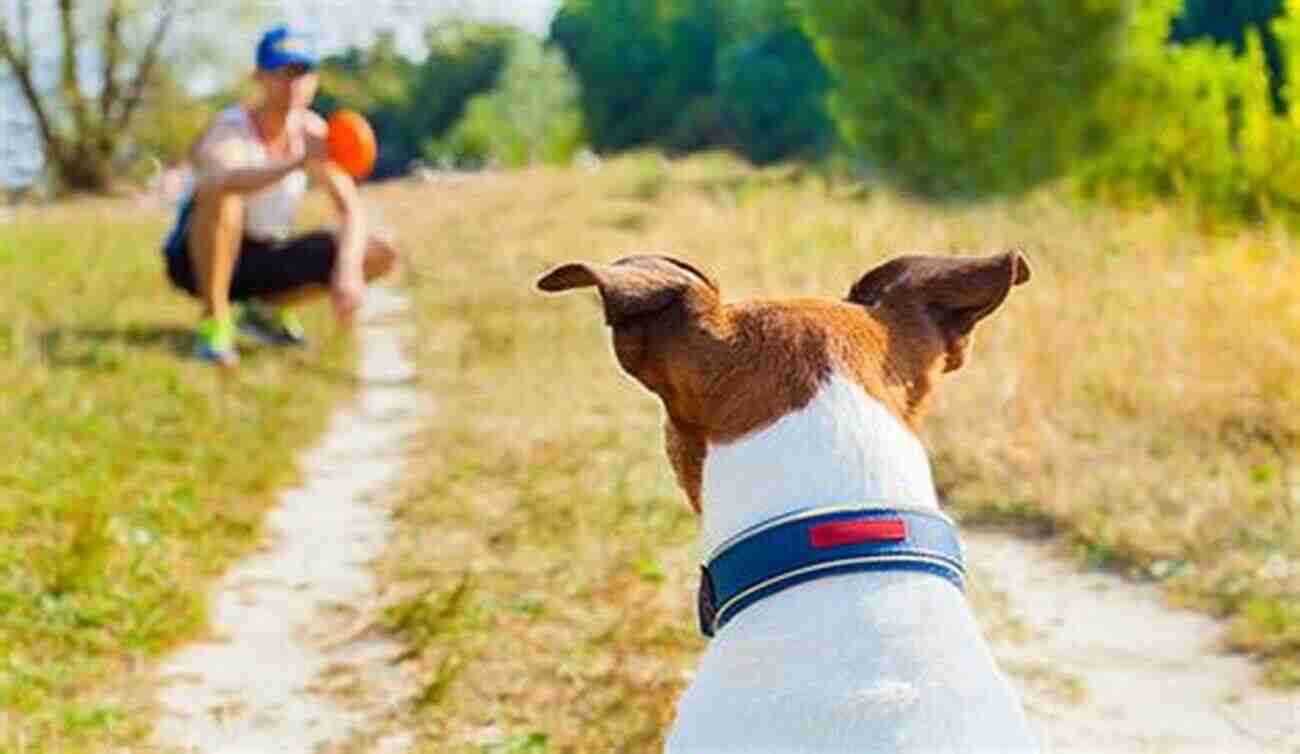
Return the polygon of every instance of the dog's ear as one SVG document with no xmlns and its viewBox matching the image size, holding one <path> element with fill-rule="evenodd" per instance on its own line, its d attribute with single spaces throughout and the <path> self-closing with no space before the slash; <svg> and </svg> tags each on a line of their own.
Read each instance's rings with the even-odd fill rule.
<svg viewBox="0 0 1300 754">
<path fill-rule="evenodd" d="M 715 306 L 718 301 L 718 287 L 707 275 L 688 263 L 668 257 L 653 255 L 636 255 L 620 259 L 612 264 L 568 263 L 553 269 L 538 280 L 537 285 L 542 291 L 557 292 L 588 286 L 596 286 L 602 299 L 606 323 L 614 330 L 615 353 L 624 369 L 645 381 L 641 368 L 645 360 L 647 327 L 655 314 L 663 316 L 676 309 Z"/>
<path fill-rule="evenodd" d="M 943 340 L 946 353 L 945 372 L 960 368 L 964 361 L 971 333 L 977 323 L 1001 305 L 1012 286 L 1026 283 L 1031 277 L 1030 267 L 1022 251 L 1012 250 L 1004 253 L 985 257 L 904 256 L 892 260 L 868 272 L 852 286 L 847 300 L 872 309 L 881 307 L 920 312 L 938 331 Z"/>
<path fill-rule="evenodd" d="M 624 257 L 612 264 L 570 263 L 562 265 L 545 274 L 537 283 L 539 290 L 556 292 L 596 285 L 603 301 L 606 323 L 612 327 L 618 327 L 632 318 L 657 312 L 677 302 L 692 286 L 701 283 L 716 292 L 718 288 L 706 275 L 688 263 L 668 257 L 647 255 Z"/>
</svg>

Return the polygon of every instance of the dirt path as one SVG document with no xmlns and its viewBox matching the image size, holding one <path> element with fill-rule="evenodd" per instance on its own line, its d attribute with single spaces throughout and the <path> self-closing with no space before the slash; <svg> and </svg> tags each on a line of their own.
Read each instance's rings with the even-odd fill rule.
<svg viewBox="0 0 1300 754">
<path fill-rule="evenodd" d="M 324 441 L 304 458 L 306 485 L 287 494 L 269 517 L 267 548 L 230 571 L 213 600 L 212 626 L 216 639 L 195 644 L 169 658 L 159 672 L 165 682 L 156 739 L 162 749 L 209 754 L 362 751 L 384 754 L 404 751 L 413 741 L 405 735 L 356 740 L 410 694 L 406 679 L 388 662 L 402 647 L 353 629 L 367 623 L 376 585 L 368 564 L 389 537 L 384 495 L 401 478 L 406 440 L 430 412 L 427 401 L 410 382 L 413 369 L 400 350 L 403 297 L 376 288 L 362 317 L 362 389 L 358 402 L 340 411 Z M 1272 692 L 1256 684 L 1258 669 L 1243 658 L 1220 654 L 1215 645 L 1223 626 L 1206 617 L 1165 606 L 1157 587 L 1130 583 L 1109 574 L 1082 573 L 1043 544 L 989 531 L 967 530 L 962 533 L 976 578 L 976 598 L 1001 663 L 1017 683 L 1044 744 L 1055 752 L 1165 752 L 1300 753 L 1300 695 Z"/>
<path fill-rule="evenodd" d="M 998 533 L 968 529 L 962 535 L 977 581 L 977 602 L 1001 664 L 1016 682 L 1043 743 L 1053 752 L 1104 752 L 1147 753 L 1218 752 L 1244 754 L 1259 752 L 1300 752 L 1300 694 L 1282 694 L 1257 685 L 1259 669 L 1240 656 L 1224 655 L 1215 648 L 1223 626 L 1206 616 L 1166 607 L 1156 586 L 1131 583 L 1109 574 L 1080 572 L 1046 545 Z"/>
<path fill-rule="evenodd" d="M 355 629 L 368 623 L 376 583 L 369 564 L 387 542 L 390 525 L 384 494 L 395 489 L 403 471 L 406 441 L 430 410 L 422 395 L 412 384 L 413 368 L 401 351 L 400 317 L 407 301 L 390 290 L 375 288 L 368 297 L 359 327 L 361 386 L 358 400 L 338 412 L 321 444 L 303 457 L 305 485 L 286 493 L 267 519 L 265 548 L 231 570 L 220 583 L 212 600 L 212 640 L 193 644 L 169 658 L 158 672 L 163 685 L 156 738 L 161 749 L 208 754 L 299 754 L 341 751 L 348 740 L 409 696 L 405 678 L 390 662 L 402 647 Z M 361 748 L 378 754 L 403 751 L 411 742 L 406 736 L 366 742 Z"/>
</svg>

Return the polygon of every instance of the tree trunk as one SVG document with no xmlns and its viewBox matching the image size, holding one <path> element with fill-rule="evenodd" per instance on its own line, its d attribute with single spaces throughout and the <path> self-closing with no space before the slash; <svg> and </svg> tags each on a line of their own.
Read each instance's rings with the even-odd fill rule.
<svg viewBox="0 0 1300 754">
<path fill-rule="evenodd" d="M 93 0 L 109 6 L 100 32 L 102 89 L 97 99 L 85 91 L 79 61 L 92 34 L 76 22 L 78 9 L 86 0 L 57 0 L 60 52 L 59 85 L 45 92 L 37 87 L 33 74 L 33 52 L 29 39 L 29 0 L 18 0 L 18 27 L 12 34 L 8 28 L 9 14 L 0 9 L 0 67 L 7 68 L 15 75 L 19 87 L 40 128 L 47 165 L 61 191 L 103 193 L 111 190 L 115 182 L 114 162 L 150 85 L 154 81 L 163 43 L 179 11 L 178 0 L 157 0 L 158 19 L 140 54 L 133 76 L 127 77 L 121 69 L 127 64 L 123 28 L 133 5 L 125 0 Z M 64 115 L 62 122 L 51 116 L 56 112 Z M 41 41 L 52 46 L 56 39 L 47 39 Z"/>
<path fill-rule="evenodd" d="M 80 150 L 73 150 L 70 154 L 63 156 L 50 155 L 51 167 L 61 190 L 76 193 L 107 193 L 113 185 L 113 171 L 111 159 L 102 155 L 90 154 Z"/>
</svg>

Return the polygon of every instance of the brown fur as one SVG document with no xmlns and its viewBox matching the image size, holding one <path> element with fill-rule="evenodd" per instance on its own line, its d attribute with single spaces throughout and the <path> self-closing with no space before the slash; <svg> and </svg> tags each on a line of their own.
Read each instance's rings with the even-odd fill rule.
<svg viewBox="0 0 1300 754">
<path fill-rule="evenodd" d="M 599 288 L 620 366 L 663 400 L 667 415 L 665 434 L 667 452 L 679 482 L 697 511 L 701 508 L 700 491 L 707 444 L 731 442 L 807 405 L 833 368 L 843 370 L 915 432 L 918 428 L 940 374 L 962 366 L 974 325 L 1000 305 L 1012 286 L 1029 280 L 1029 269 L 1019 251 L 984 258 L 899 257 L 867 273 L 851 288 L 848 301 L 809 299 L 722 304 L 716 283 L 694 267 L 678 260 L 653 256 L 628 257 L 611 265 L 567 264 L 548 273 L 537 283 L 542 290 L 560 291 L 592 284 Z"/>
</svg>

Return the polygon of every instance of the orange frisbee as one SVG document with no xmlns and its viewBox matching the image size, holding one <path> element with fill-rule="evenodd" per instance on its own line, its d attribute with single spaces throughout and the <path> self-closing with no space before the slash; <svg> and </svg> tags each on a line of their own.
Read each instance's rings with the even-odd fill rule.
<svg viewBox="0 0 1300 754">
<path fill-rule="evenodd" d="M 353 110 L 342 109 L 332 114 L 328 120 L 327 146 L 329 158 L 357 180 L 366 177 L 373 169 L 377 150 L 375 137 L 371 126 L 361 114 Z"/>
</svg>

